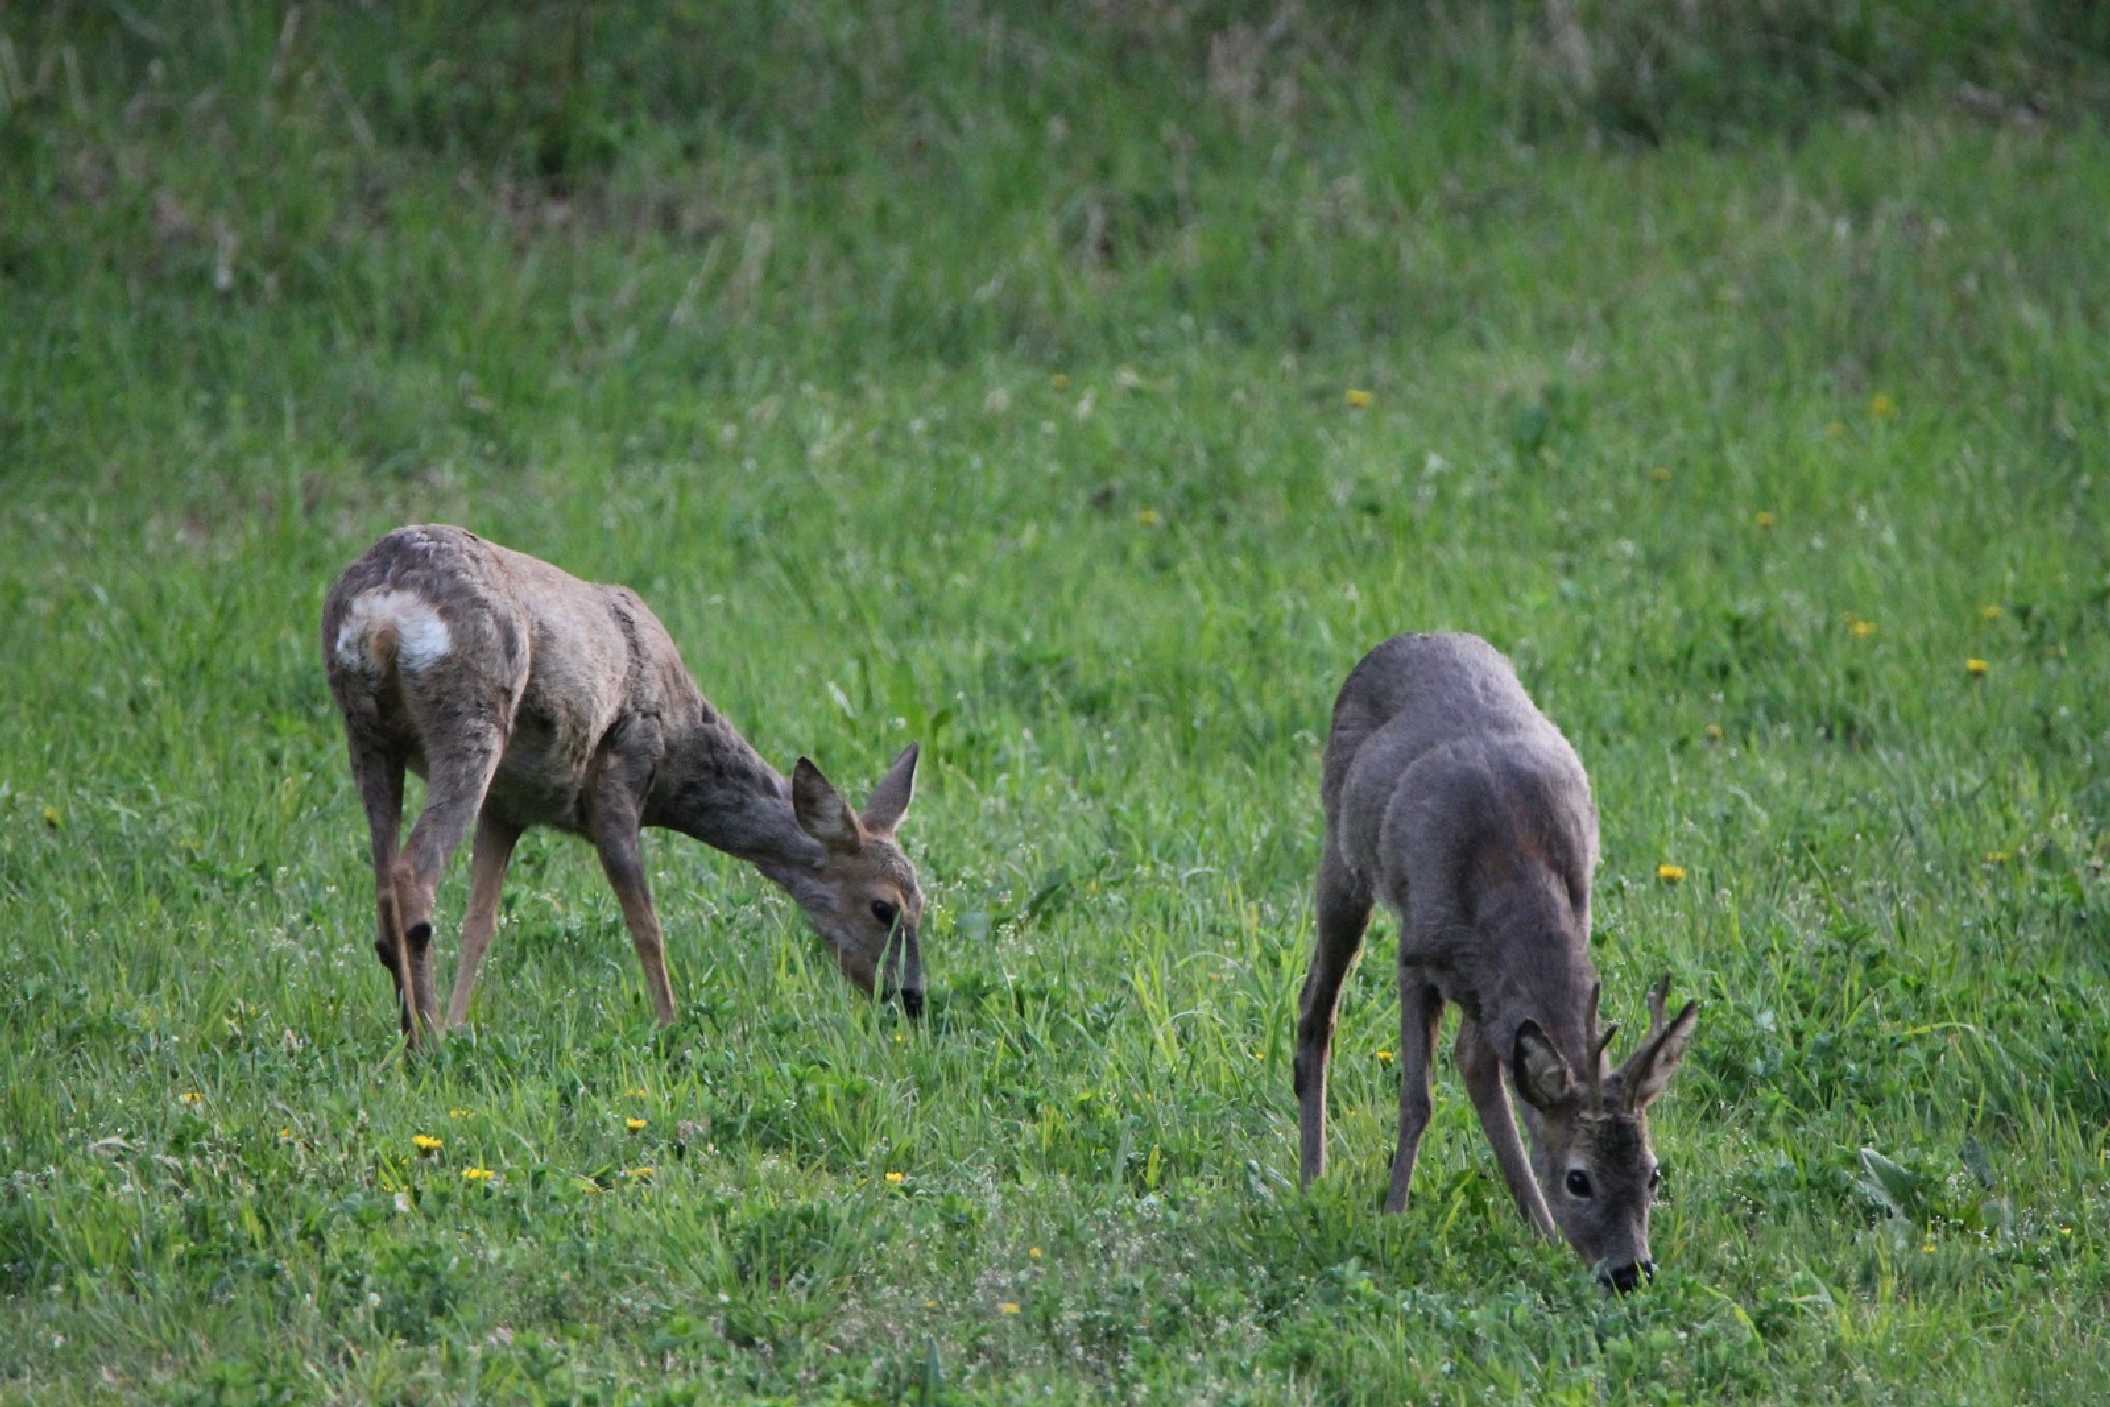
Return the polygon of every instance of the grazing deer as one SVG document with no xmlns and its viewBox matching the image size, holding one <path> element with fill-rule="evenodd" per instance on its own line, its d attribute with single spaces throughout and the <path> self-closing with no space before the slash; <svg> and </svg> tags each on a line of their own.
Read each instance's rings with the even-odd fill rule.
<svg viewBox="0 0 2110 1407">
<path fill-rule="evenodd" d="M 865 991 L 898 992 L 911 1018 L 921 1014 L 923 987 L 917 932 L 924 906 L 915 871 L 893 834 L 911 800 L 919 750 L 912 744 L 896 759 L 860 815 L 804 756 L 787 783 L 701 695 L 662 624 L 630 589 L 589 583 L 453 526 L 407 526 L 384 536 L 340 574 L 323 603 L 322 644 L 329 686 L 345 721 L 351 764 L 370 827 L 378 912 L 377 954 L 394 979 L 406 1039 L 440 1028 L 429 957 L 435 890 L 450 857 L 474 824 L 471 891 L 446 1023 L 464 1022 L 480 963 L 495 929 L 501 884 L 521 831 L 541 824 L 583 835 L 594 844 L 634 941 L 658 1021 L 670 1024 L 676 1015 L 640 845 L 641 826 L 671 827 L 750 863 L 788 892 L 813 922 L 846 975 Z M 427 778 L 423 812 L 398 850 L 405 766 Z"/>
<path fill-rule="evenodd" d="M 1616 1072 L 1604 1058 L 1615 1028 L 1597 1028 L 1599 984 L 1588 954 L 1590 881 L 1597 857 L 1597 819 L 1584 768 L 1561 733 L 1531 702 L 1504 656 L 1471 634 L 1412 634 L 1387 640 L 1361 660 L 1338 694 L 1323 765 L 1324 850 L 1316 889 L 1317 943 L 1301 997 L 1294 1070 L 1300 1105 L 1301 1177 L 1307 1187 L 1325 1166 L 1327 1068 L 1341 983 L 1358 954 L 1374 901 L 1382 898 L 1400 920 L 1400 1123 L 1386 1211 L 1404 1211 L 1420 1139 L 1430 1116 L 1431 1065 L 1445 1001 L 1463 1012 L 1453 1054 L 1505 1181 L 1526 1220 L 1550 1239 L 1558 1230 L 1605 1283 L 1624 1293 L 1652 1271 L 1647 1222 L 1658 1175 L 1644 1115 L 1687 1053 L 1698 1004 L 1665 1021 L 1666 976 L 1650 993 L 1651 1029 Z M 1506 1066 L 1522 1101 L 1533 1154 L 1527 1162 L 1502 1082 Z"/>
</svg>

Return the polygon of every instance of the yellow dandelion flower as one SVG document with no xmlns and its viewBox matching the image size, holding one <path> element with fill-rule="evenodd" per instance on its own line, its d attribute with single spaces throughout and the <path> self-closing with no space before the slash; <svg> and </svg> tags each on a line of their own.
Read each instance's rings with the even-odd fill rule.
<svg viewBox="0 0 2110 1407">
<path fill-rule="evenodd" d="M 412 1141 L 414 1146 L 420 1153 L 429 1155 L 438 1151 L 444 1147 L 443 1139 L 421 1133 L 413 1136 Z"/>
<path fill-rule="evenodd" d="M 625 1119 L 625 1126 L 628 1131 L 634 1133 L 644 1130 L 649 1122 L 646 1118 L 632 1116 Z"/>
<path fill-rule="evenodd" d="M 1964 667 L 1967 674 L 1974 677 L 1986 675 L 1989 669 L 1989 663 L 1985 659 L 1974 657 L 1965 659 Z"/>
<path fill-rule="evenodd" d="M 926 1298 L 923 1302 L 923 1307 L 927 1309 L 932 1309 L 936 1308 L 938 1303 L 936 1299 L 932 1298 Z"/>
<path fill-rule="evenodd" d="M 1872 395 L 1869 402 L 1869 413 L 1873 419 L 1883 420 L 1895 417 L 1898 412 L 1897 404 L 1889 394 L 1879 391 Z"/>
<path fill-rule="evenodd" d="M 1000 1301 L 997 1308 L 1002 1315 L 1013 1316 L 1021 1313 L 1021 1307 L 1017 1301 Z"/>
<path fill-rule="evenodd" d="M 1659 880 L 1674 884 L 1682 881 L 1688 876 L 1685 867 L 1668 863 L 1662 863 L 1657 866 L 1656 875 Z"/>
<path fill-rule="evenodd" d="M 203 1099 L 202 1093 L 194 1089 L 185 1091 L 179 1096 L 180 1102 L 188 1106 L 195 1106 L 201 1104 Z"/>
<path fill-rule="evenodd" d="M 495 1176 L 494 1171 L 486 1167 L 476 1166 L 462 1168 L 461 1175 L 464 1181 L 474 1182 L 489 1181 Z"/>
<path fill-rule="evenodd" d="M 905 1172 L 889 1170 L 884 1175 L 884 1180 L 891 1185 L 902 1185 L 905 1181 Z"/>
<path fill-rule="evenodd" d="M 1761 530 L 1769 530 L 1775 527 L 1777 523 L 1777 516 L 1772 511 L 1760 510 L 1754 516 L 1754 525 Z"/>
<path fill-rule="evenodd" d="M 1157 509 L 1149 507 L 1145 507 L 1138 510 L 1136 520 L 1139 525 L 1146 528 L 1158 528 L 1162 523 L 1162 517 Z"/>
<path fill-rule="evenodd" d="M 1066 373 L 1057 372 L 1051 376 L 1050 381 L 1052 388 L 1057 391 L 1062 391 L 1067 389 L 1071 383 L 1070 377 Z"/>
<path fill-rule="evenodd" d="M 1346 391 L 1344 399 L 1347 406 L 1351 408 L 1360 410 L 1369 408 L 1373 403 L 1374 398 L 1372 393 L 1365 389 L 1351 388 Z"/>
<path fill-rule="evenodd" d="M 635 1086 L 628 1090 L 629 1097 L 641 1099 L 649 1097 L 649 1092 L 644 1086 Z"/>
<path fill-rule="evenodd" d="M 1374 1052 L 1375 1059 L 1382 1065 L 1389 1066 L 1395 1059 L 1394 1052 L 1389 1049 L 1380 1048 Z"/>
<path fill-rule="evenodd" d="M 1849 622 L 1849 632 L 1856 639 L 1866 639 L 1872 637 L 1878 633 L 1878 625 L 1872 621 L 1856 617 Z"/>
<path fill-rule="evenodd" d="M 1724 737 L 1724 731 L 1719 723 L 1709 722 L 1704 727 L 1704 734 L 1709 742 L 1721 742 Z"/>
<path fill-rule="evenodd" d="M 624 1170 L 624 1176 L 635 1181 L 649 1181 L 653 1179 L 656 1171 L 655 1166 L 647 1165 Z"/>
<path fill-rule="evenodd" d="M 1672 477 L 1671 469 L 1664 466 L 1656 466 L 1650 470 L 1649 476 L 1654 482 L 1661 483 L 1669 482 Z"/>
<path fill-rule="evenodd" d="M 472 1111 L 466 1108 L 458 1107 L 451 1107 L 448 1112 L 448 1118 L 457 1120 L 472 1116 Z"/>
<path fill-rule="evenodd" d="M 1931 1254 L 1937 1249 L 1936 1243 L 1930 1239 L 1922 1243 L 1920 1249 L 1923 1254 Z"/>
<path fill-rule="evenodd" d="M 1036 1261 L 1041 1260 L 1043 1256 L 1043 1250 L 1038 1246 L 1030 1246 L 1027 1252 L 1029 1259 Z"/>
<path fill-rule="evenodd" d="M 2003 865 L 2009 862 L 2012 858 L 2011 852 L 2003 850 L 1989 850 L 1983 854 L 1983 862 L 1988 865 Z"/>
<path fill-rule="evenodd" d="M 1989 622 L 1998 620 L 2004 615 L 2004 608 L 1998 603 L 1989 603 L 1982 606 L 1980 610 L 1981 619 Z"/>
<path fill-rule="evenodd" d="M 281 1140 L 290 1140 L 293 1136 L 293 1132 L 289 1125 L 288 1127 L 282 1127 L 278 1135 Z"/>
<path fill-rule="evenodd" d="M 62 824 L 62 815 L 54 806 L 46 805 L 42 810 L 42 820 L 47 827 L 54 830 L 61 828 Z"/>
</svg>

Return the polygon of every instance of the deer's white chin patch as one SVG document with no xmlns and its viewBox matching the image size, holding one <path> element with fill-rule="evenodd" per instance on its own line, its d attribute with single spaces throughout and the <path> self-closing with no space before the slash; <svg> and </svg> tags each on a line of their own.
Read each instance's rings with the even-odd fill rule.
<svg viewBox="0 0 2110 1407">
<path fill-rule="evenodd" d="M 448 654 L 452 638 L 445 622 L 429 602 L 408 591 L 388 589 L 365 592 L 353 600 L 333 644 L 339 662 L 350 669 L 373 670 L 383 663 L 372 656 L 371 643 L 376 632 L 384 626 L 392 627 L 395 637 L 395 659 L 402 668 L 414 672 L 427 668 Z"/>
</svg>

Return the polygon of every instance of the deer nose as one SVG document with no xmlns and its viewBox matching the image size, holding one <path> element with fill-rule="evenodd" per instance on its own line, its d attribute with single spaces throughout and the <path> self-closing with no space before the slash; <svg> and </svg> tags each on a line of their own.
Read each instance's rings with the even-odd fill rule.
<svg viewBox="0 0 2110 1407">
<path fill-rule="evenodd" d="M 1600 1281 L 1618 1293 L 1623 1294 L 1629 1293 L 1636 1289 L 1644 1275 L 1652 1281 L 1655 1269 L 1653 1261 L 1645 1261 L 1612 1268 L 1600 1275 Z"/>
<path fill-rule="evenodd" d="M 898 995 L 905 1014 L 912 1020 L 921 1018 L 924 1007 L 924 988 L 917 932 L 912 926 L 903 925 L 893 939 L 890 956 L 892 960 L 889 968 L 891 995 Z"/>
</svg>

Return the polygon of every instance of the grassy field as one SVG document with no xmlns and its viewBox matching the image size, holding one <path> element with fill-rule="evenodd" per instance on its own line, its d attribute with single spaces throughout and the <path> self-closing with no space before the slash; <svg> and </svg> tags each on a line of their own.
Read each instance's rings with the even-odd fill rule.
<svg viewBox="0 0 2110 1407">
<path fill-rule="evenodd" d="M 2110 1380 L 2110 507 L 2104 445 L 2110 398 L 2110 21 L 2086 4 L 1439 5 L 886 4 L 299 7 L 0 4 L 0 1400 L 11 1402 L 2098 1402 Z M 447 520 L 646 595 L 710 695 L 780 768 L 803 750 L 860 793 L 909 738 L 926 748 L 907 840 L 924 873 L 932 1015 L 918 1028 L 852 994 L 764 880 L 675 835 L 648 842 L 682 1021 L 656 1030 L 618 912 L 586 847 L 548 834 L 524 842 L 470 1028 L 407 1064 L 372 936 L 364 835 L 315 641 L 328 577 L 388 526 Z M 1624 1022 L 1661 969 L 1704 1004 L 1695 1052 L 1654 1121 L 1667 1176 L 1653 1287 L 1615 1302 L 1514 1215 L 1447 1057 L 1408 1214 L 1378 1216 L 1394 1120 L 1392 925 L 1381 922 L 1343 1003 L 1328 1179 L 1296 1190 L 1289 1043 L 1318 850 L 1317 755 L 1334 689 L 1366 647 L 1406 628 L 1470 628 L 1501 645 L 1590 766 L 1604 823 L 1593 952 Z M 442 961 L 466 890 L 460 862 L 442 896 Z"/>
</svg>

